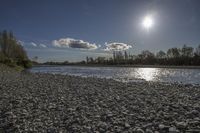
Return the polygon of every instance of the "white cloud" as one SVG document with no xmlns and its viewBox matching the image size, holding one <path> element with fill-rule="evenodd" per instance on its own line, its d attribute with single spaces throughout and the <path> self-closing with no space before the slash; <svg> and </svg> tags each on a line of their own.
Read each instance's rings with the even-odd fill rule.
<svg viewBox="0 0 200 133">
<path fill-rule="evenodd" d="M 44 44 L 39 44 L 39 47 L 45 48 L 48 47 Z"/>
<path fill-rule="evenodd" d="M 46 45 L 42 43 L 28 42 L 26 42 L 19 40 L 17 41 L 19 45 L 23 46 L 25 48 L 32 48 L 36 49 L 41 48 L 47 48 L 47 45 Z"/>
<path fill-rule="evenodd" d="M 106 47 L 104 50 L 107 51 L 119 51 L 128 50 L 128 49 L 132 48 L 132 46 L 124 43 L 112 42 L 114 43 L 106 43 L 108 42 L 105 43 Z"/>
<path fill-rule="evenodd" d="M 52 42 L 54 47 L 65 48 L 75 48 L 84 49 L 93 50 L 98 48 L 99 47 L 95 44 L 91 44 L 93 43 L 86 42 L 82 40 L 78 40 L 70 38 L 62 38 L 58 40 L 55 40 Z"/>
<path fill-rule="evenodd" d="M 37 47 L 37 44 L 33 42 L 29 43 L 32 45 L 30 46 Z"/>
<path fill-rule="evenodd" d="M 24 42 L 20 40 L 17 41 L 19 45 L 24 46 Z"/>
</svg>

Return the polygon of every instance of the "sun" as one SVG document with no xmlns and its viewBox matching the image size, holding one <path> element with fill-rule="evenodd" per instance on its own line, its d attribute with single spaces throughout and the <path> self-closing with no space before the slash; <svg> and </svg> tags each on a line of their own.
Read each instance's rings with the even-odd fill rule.
<svg viewBox="0 0 200 133">
<path fill-rule="evenodd" d="M 152 16 L 145 16 L 143 20 L 142 24 L 145 29 L 150 29 L 153 25 L 153 20 Z"/>
</svg>

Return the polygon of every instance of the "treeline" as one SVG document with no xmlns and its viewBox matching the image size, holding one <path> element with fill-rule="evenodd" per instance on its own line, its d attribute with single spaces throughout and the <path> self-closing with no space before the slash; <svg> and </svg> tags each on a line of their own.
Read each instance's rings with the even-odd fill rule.
<svg viewBox="0 0 200 133">
<path fill-rule="evenodd" d="M 86 57 L 86 61 L 81 63 L 91 64 L 95 64 L 114 65 L 118 65 L 116 64 L 123 65 L 129 64 L 132 65 L 193 65 L 195 66 L 200 65 L 200 45 L 196 48 L 190 47 L 186 45 L 185 45 L 181 48 L 171 48 L 166 51 L 168 52 L 160 51 L 156 53 L 153 53 L 148 50 L 142 51 L 140 54 L 136 55 L 130 55 L 132 54 L 125 52 L 127 51 L 114 51 L 113 53 L 113 57 L 109 58 L 103 57 L 91 58 L 93 57 Z"/>
<path fill-rule="evenodd" d="M 41 64 L 46 65 L 66 65 L 71 64 L 67 61 L 61 62 L 57 62 L 49 61 Z"/>
<path fill-rule="evenodd" d="M 13 67 L 18 66 L 20 66 L 26 68 L 31 67 L 31 61 L 29 60 L 25 50 L 24 50 L 22 46 L 17 40 L 14 36 L 12 32 L 2 31 L 4 32 L 0 32 L 0 63 L 2 63 Z"/>
</svg>

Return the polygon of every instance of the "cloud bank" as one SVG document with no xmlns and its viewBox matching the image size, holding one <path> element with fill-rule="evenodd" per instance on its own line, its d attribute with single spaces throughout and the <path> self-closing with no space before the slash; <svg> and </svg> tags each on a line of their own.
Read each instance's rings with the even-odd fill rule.
<svg viewBox="0 0 200 133">
<path fill-rule="evenodd" d="M 54 47 L 63 48 L 75 48 L 82 49 L 93 50 L 98 48 L 99 47 L 95 44 L 91 44 L 93 43 L 86 42 L 82 40 L 78 40 L 70 38 L 62 38 L 58 40 L 54 40 L 52 43 Z"/>
<path fill-rule="evenodd" d="M 61 38 L 61 39 L 50 41 L 49 40 L 50 45 L 46 43 L 48 43 L 49 42 L 43 43 L 41 41 L 37 43 L 33 42 L 24 42 L 20 40 L 17 42 L 25 48 L 32 49 L 52 49 L 56 50 L 55 47 L 56 48 L 60 48 L 60 49 L 56 49 L 59 50 L 60 50 L 62 48 L 73 48 L 83 50 L 93 50 L 97 49 L 109 52 L 110 51 L 120 51 L 127 50 L 131 48 L 132 48 L 132 46 L 124 43 L 115 42 L 109 43 L 105 42 L 104 46 L 102 45 L 98 45 L 94 43 L 86 42 L 88 41 L 79 40 L 71 38 Z"/>
<path fill-rule="evenodd" d="M 124 43 L 112 42 L 114 43 L 105 43 L 106 48 L 103 50 L 108 51 L 120 51 L 127 50 L 131 48 L 132 48 L 132 46 Z"/>
</svg>

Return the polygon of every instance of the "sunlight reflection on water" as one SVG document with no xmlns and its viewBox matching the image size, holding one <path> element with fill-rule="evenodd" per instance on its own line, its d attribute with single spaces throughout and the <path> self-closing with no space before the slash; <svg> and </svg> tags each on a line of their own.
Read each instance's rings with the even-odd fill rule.
<svg viewBox="0 0 200 133">
<path fill-rule="evenodd" d="M 160 73 L 158 72 L 160 72 L 159 69 L 155 68 L 136 68 L 138 69 L 134 71 L 134 74 L 136 74 L 138 78 L 145 79 L 143 80 L 150 81 L 154 81 Z"/>
<path fill-rule="evenodd" d="M 174 82 L 189 83 L 200 84 L 200 69 L 181 69 L 161 68 L 146 68 L 116 67 L 89 67 L 69 66 L 57 66 L 53 67 L 47 66 L 45 67 L 34 67 L 29 71 L 33 72 L 52 73 L 54 73 L 66 75 L 77 75 L 85 77 L 92 77 L 107 78 L 111 78 L 115 80 L 126 82 L 133 82 L 148 81 L 169 82 Z"/>
</svg>

